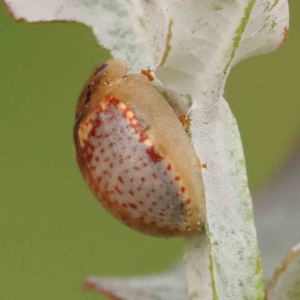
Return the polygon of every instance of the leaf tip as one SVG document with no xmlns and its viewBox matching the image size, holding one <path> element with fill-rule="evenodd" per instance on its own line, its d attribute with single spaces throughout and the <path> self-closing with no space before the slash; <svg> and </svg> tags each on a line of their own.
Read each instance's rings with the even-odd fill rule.
<svg viewBox="0 0 300 300">
<path fill-rule="evenodd" d="M 288 36 L 289 29 L 288 26 L 285 26 L 283 29 L 283 37 L 281 42 L 279 46 L 280 48 L 282 45 L 286 40 Z"/>
<path fill-rule="evenodd" d="M 121 298 L 117 296 L 112 292 L 104 288 L 98 283 L 97 284 L 93 278 L 94 277 L 89 277 L 84 281 L 83 286 L 83 288 L 86 290 L 90 290 L 95 292 L 101 295 L 105 296 L 109 299 L 114 300 L 126 300 L 123 298 Z"/>
<path fill-rule="evenodd" d="M 7 9 L 7 10 L 11 16 L 13 16 L 15 20 L 19 20 L 18 19 L 14 10 L 11 5 L 12 4 L 8 2 L 10 1 L 5 0 L 4 3 Z"/>
</svg>

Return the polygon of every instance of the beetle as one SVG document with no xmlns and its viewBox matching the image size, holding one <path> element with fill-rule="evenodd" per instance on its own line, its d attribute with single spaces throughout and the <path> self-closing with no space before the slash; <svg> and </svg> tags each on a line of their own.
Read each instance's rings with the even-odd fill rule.
<svg viewBox="0 0 300 300">
<path fill-rule="evenodd" d="M 148 77 L 142 74 L 127 74 L 126 62 L 119 59 L 113 59 L 96 67 L 82 90 L 77 104 L 74 131 L 74 142 L 76 159 L 85 180 L 96 197 L 112 215 L 126 225 L 136 230 L 150 235 L 167 237 L 176 236 L 188 236 L 198 233 L 203 226 L 205 217 L 204 190 L 200 165 L 191 141 L 175 113 L 163 97 L 153 86 Z"/>
</svg>

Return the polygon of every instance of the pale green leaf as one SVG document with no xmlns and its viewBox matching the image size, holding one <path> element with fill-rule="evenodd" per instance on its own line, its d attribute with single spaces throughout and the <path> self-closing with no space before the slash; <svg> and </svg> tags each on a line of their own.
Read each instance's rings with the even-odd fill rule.
<svg viewBox="0 0 300 300">
<path fill-rule="evenodd" d="M 273 274 L 276 265 L 282 258 L 300 239 L 300 187 L 299 183 L 300 173 L 300 138 L 292 154 L 289 158 L 284 167 L 274 179 L 268 184 L 266 188 L 255 197 L 254 206 L 255 218 L 258 237 L 262 260 L 264 280 L 269 281 Z"/>
<path fill-rule="evenodd" d="M 300 300 L 300 243 L 294 247 L 292 249 L 284 259 L 276 270 L 274 274 L 266 295 L 266 300 Z"/>
<path fill-rule="evenodd" d="M 167 0 L 162 1 L 160 0 L 154 0 L 148 1 L 144 0 L 146 1 L 141 1 L 145 14 L 145 20 L 147 36 L 148 43 L 150 52 L 152 56 L 153 60 L 155 66 L 159 65 L 162 61 L 167 44 L 166 42 L 169 31 L 170 22 L 176 9 L 178 4 L 181 1 Z"/>
<path fill-rule="evenodd" d="M 153 67 L 152 58 L 148 49 L 148 45 L 145 30 L 145 21 L 143 7 L 135 0 L 131 1 L 115 0 L 114 1 L 108 0 L 38 0 L 7 0 L 5 1 L 11 12 L 18 21 L 24 19 L 29 22 L 50 21 L 76 21 L 91 27 L 99 43 L 110 51 L 112 56 L 124 59 L 127 63 L 129 70 L 139 71 L 146 66 Z"/>
<path fill-rule="evenodd" d="M 114 277 L 108 278 L 94 277 L 90 277 L 86 280 L 85 285 L 86 287 L 106 296 L 112 299 L 145 300 L 164 300 L 168 299 L 177 300 L 187 300 L 187 284 L 181 266 L 178 267 L 170 271 L 160 274 L 156 274 L 152 276 L 121 278 Z"/>
<path fill-rule="evenodd" d="M 172 35 L 170 42 L 170 51 L 165 63 L 157 69 L 157 75 L 167 88 L 183 98 L 191 98 L 192 102 L 189 112 L 191 123 L 190 131 L 195 149 L 201 161 L 206 162 L 208 167 L 203 173 L 206 199 L 207 230 L 211 268 L 213 295 L 214 299 L 263 299 L 263 287 L 259 254 L 253 216 L 251 199 L 248 187 L 243 150 L 236 121 L 223 97 L 225 83 L 232 65 L 243 58 L 272 51 L 284 40 L 288 26 L 288 8 L 286 0 L 266 1 L 245 0 L 233 1 L 186 0 L 180 3 L 173 18 Z M 192 263 L 197 268 L 198 259 Z"/>
<path fill-rule="evenodd" d="M 196 299 L 208 300 L 212 299 L 212 286 L 210 273 L 209 266 L 209 251 L 208 247 L 207 238 L 205 234 L 199 236 L 191 237 L 185 239 L 185 250 L 184 259 L 185 269 L 188 285 L 189 300 L 198 300 Z"/>
</svg>

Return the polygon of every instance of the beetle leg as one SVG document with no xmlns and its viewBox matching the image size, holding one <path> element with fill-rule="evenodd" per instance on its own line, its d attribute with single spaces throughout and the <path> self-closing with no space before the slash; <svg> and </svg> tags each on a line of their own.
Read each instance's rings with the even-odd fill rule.
<svg viewBox="0 0 300 300">
<path fill-rule="evenodd" d="M 185 130 L 189 127 L 190 124 L 188 123 L 190 123 L 187 117 L 185 116 L 187 115 L 180 115 L 178 118 L 181 123 L 183 126 Z"/>
<path fill-rule="evenodd" d="M 207 162 L 203 164 L 201 162 L 200 158 L 198 158 L 198 163 L 201 169 L 202 168 L 207 169 Z"/>
<path fill-rule="evenodd" d="M 154 80 L 154 76 L 150 73 L 154 70 L 152 70 L 148 67 L 147 71 L 146 69 L 142 69 L 141 74 L 146 76 L 147 77 L 149 81 L 153 81 Z"/>
</svg>

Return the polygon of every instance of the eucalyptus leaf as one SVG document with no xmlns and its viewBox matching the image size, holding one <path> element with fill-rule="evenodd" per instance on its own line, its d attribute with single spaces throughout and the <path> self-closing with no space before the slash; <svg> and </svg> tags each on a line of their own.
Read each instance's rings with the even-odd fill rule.
<svg viewBox="0 0 300 300">
<path fill-rule="evenodd" d="M 299 245 L 294 246 L 284 259 L 276 270 L 274 274 L 266 295 L 266 300 L 300 300 L 300 243 Z"/>
<path fill-rule="evenodd" d="M 181 266 L 178 267 L 170 271 L 164 273 L 151 276 L 121 278 L 113 277 L 109 278 L 93 277 L 89 277 L 85 282 L 85 287 L 89 289 L 93 290 L 114 300 L 117 299 L 140 300 L 164 300 L 168 299 L 177 300 L 188 300 L 187 283 Z"/>
<path fill-rule="evenodd" d="M 263 299 L 263 289 L 260 261 L 253 217 L 251 199 L 248 187 L 243 150 L 236 121 L 223 97 L 225 83 L 231 67 L 238 61 L 249 56 L 269 52 L 279 46 L 285 38 L 288 26 L 288 6 L 286 1 L 204 1 L 188 0 L 180 3 L 173 18 L 172 35 L 168 56 L 164 65 L 158 68 L 157 75 L 167 88 L 178 93 L 181 97 L 192 96 L 192 105 L 189 113 L 191 121 L 190 131 L 194 146 L 199 158 L 209 166 L 203 172 L 206 199 L 207 229 L 210 251 L 210 264 L 214 299 Z M 197 269 L 198 260 L 190 262 Z"/>
<path fill-rule="evenodd" d="M 154 62 L 154 66 L 158 66 L 161 62 L 165 53 L 167 45 L 167 41 L 173 15 L 176 10 L 178 5 L 180 1 L 164 0 L 165 1 L 157 0 L 146 1 L 141 1 L 145 14 L 145 18 L 146 30 L 149 48 L 151 54 Z"/>
<path fill-rule="evenodd" d="M 120 58 L 125 60 L 130 70 L 140 71 L 145 66 L 153 67 L 151 55 L 148 49 L 148 44 L 145 32 L 145 21 L 143 7 L 135 1 L 111 0 L 29 0 L 5 0 L 6 4 L 16 20 L 25 20 L 29 22 L 52 21 L 74 21 L 82 23 L 92 28 L 98 42 L 110 51 L 112 56 Z"/>
<path fill-rule="evenodd" d="M 275 178 L 255 197 L 254 206 L 256 226 L 258 234 L 258 238 L 262 259 L 263 270 L 265 280 L 269 281 L 273 274 L 277 264 L 281 259 L 300 239 L 300 233 L 299 229 L 300 219 L 300 187 L 299 183 L 300 173 L 300 140 L 298 136 L 298 141 L 295 149 L 288 159 L 283 168 Z"/>
</svg>

